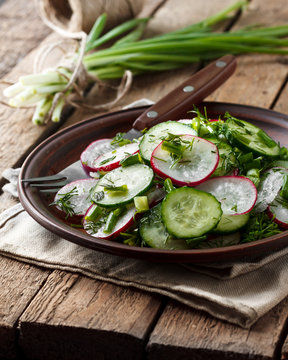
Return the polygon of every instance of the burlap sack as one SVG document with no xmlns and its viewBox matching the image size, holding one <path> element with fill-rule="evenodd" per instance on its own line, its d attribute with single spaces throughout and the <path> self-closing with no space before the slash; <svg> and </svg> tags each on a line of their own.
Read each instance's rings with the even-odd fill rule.
<svg viewBox="0 0 288 360">
<path fill-rule="evenodd" d="M 142 17 L 151 16 L 160 5 L 166 1 L 164 0 L 111 0 L 38 0 L 37 4 L 43 16 L 56 26 L 71 32 L 77 32 L 83 30 L 88 33 L 98 16 L 103 13 L 107 13 L 107 28 L 110 28 L 127 20 L 136 17 Z"/>
</svg>

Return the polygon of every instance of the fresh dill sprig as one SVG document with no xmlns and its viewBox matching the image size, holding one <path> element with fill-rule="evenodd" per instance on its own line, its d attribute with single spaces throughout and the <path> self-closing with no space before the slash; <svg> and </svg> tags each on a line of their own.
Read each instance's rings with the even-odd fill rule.
<svg viewBox="0 0 288 360">
<path fill-rule="evenodd" d="M 241 235 L 241 242 L 244 243 L 255 241 L 255 240 L 259 240 L 265 238 L 281 233 L 281 231 L 276 223 L 275 223 L 272 218 L 271 220 L 265 212 L 263 212 L 258 214 L 251 217 L 247 225 Z"/>
<path fill-rule="evenodd" d="M 120 238 L 124 244 L 131 246 L 142 247 L 146 246 L 145 245 L 144 241 L 142 239 L 139 234 L 138 228 L 136 228 L 130 231 L 120 233 Z"/>
<path fill-rule="evenodd" d="M 72 197 L 77 196 L 78 194 L 77 187 L 75 186 L 68 192 L 64 194 L 57 194 L 61 197 L 60 198 L 51 203 L 50 206 L 54 206 L 53 205 L 57 206 L 63 211 L 67 214 L 66 219 L 71 216 L 75 215 L 75 212 L 71 202 Z"/>
</svg>

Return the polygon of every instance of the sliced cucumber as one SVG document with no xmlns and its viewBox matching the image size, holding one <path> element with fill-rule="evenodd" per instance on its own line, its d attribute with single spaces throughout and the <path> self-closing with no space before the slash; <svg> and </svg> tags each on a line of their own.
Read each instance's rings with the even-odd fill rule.
<svg viewBox="0 0 288 360">
<path fill-rule="evenodd" d="M 193 135 L 197 135 L 195 130 L 188 125 L 175 121 L 168 121 L 156 125 L 147 131 L 143 137 L 139 145 L 140 154 L 143 159 L 148 162 L 150 161 L 153 150 L 158 146 L 169 133 L 177 135 L 186 134 Z"/>
<path fill-rule="evenodd" d="M 236 232 L 246 225 L 248 221 L 250 216 L 248 212 L 247 214 L 237 215 L 225 215 L 223 214 L 219 222 L 216 227 L 212 231 L 212 233 L 217 234 L 226 234 Z"/>
<path fill-rule="evenodd" d="M 240 120 L 233 117 L 229 117 L 225 124 L 225 134 L 227 138 L 233 145 L 237 146 L 242 149 L 246 150 L 251 151 L 258 155 L 263 155 L 269 157 L 278 157 L 280 154 L 280 147 L 267 133 L 256 126 L 243 120 Z"/>
<path fill-rule="evenodd" d="M 288 169 L 288 160 L 276 160 L 271 163 L 271 167 L 282 167 Z"/>
<path fill-rule="evenodd" d="M 153 248 L 165 249 L 170 250 L 180 250 L 189 248 L 185 240 L 175 238 L 168 233 L 162 220 L 161 215 L 161 204 L 159 204 L 149 210 L 140 221 L 139 231 L 141 237 L 147 245 Z"/>
<path fill-rule="evenodd" d="M 212 230 L 218 223 L 222 215 L 221 203 L 212 195 L 208 193 L 188 187 L 183 187 L 171 191 L 162 202 L 162 218 L 168 232 L 178 238 L 191 238 L 200 236 Z"/>
<path fill-rule="evenodd" d="M 140 164 L 136 164 L 122 168 L 117 168 L 104 175 L 97 183 L 93 191 L 91 198 L 97 204 L 104 207 L 112 207 L 124 205 L 132 202 L 134 197 L 143 194 L 151 187 L 154 176 L 153 170 L 146 165 Z"/>
</svg>

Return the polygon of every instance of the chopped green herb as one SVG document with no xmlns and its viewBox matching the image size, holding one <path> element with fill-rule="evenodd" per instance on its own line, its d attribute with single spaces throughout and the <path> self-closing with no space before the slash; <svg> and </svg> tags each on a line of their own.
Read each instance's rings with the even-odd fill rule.
<svg viewBox="0 0 288 360">
<path fill-rule="evenodd" d="M 102 160 L 99 164 L 101 166 L 106 164 L 112 161 L 116 158 L 116 156 L 112 156 L 112 157 Z"/>
<path fill-rule="evenodd" d="M 70 216 L 76 215 L 73 207 L 71 203 L 71 198 L 78 195 L 77 187 L 75 186 L 68 192 L 64 194 L 57 194 L 61 197 L 60 198 L 51 203 L 50 206 L 55 205 L 57 206 L 63 211 L 67 214 L 66 219 Z"/>
<path fill-rule="evenodd" d="M 117 133 L 115 137 L 112 140 L 110 144 L 112 145 L 121 146 L 131 143 L 132 142 L 128 139 L 126 139 L 124 138 L 125 134 L 126 133 L 120 132 L 118 133 Z"/>
<path fill-rule="evenodd" d="M 267 214 L 263 212 L 251 217 L 241 236 L 241 242 L 244 243 L 262 239 L 265 238 L 281 233 L 281 231 L 278 226 L 273 220 L 269 218 Z"/>
</svg>

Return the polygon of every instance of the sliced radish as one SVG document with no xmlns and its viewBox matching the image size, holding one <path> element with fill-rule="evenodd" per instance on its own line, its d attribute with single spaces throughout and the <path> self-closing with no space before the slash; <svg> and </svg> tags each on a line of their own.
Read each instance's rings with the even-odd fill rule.
<svg viewBox="0 0 288 360">
<path fill-rule="evenodd" d="M 107 152 L 99 156 L 93 161 L 92 166 L 94 170 L 99 171 L 103 171 L 107 172 L 112 170 L 120 166 L 120 161 L 124 159 L 128 156 L 133 154 L 140 150 L 139 149 L 138 143 L 130 143 L 128 144 L 127 144 Z"/>
<path fill-rule="evenodd" d="M 215 196 L 217 200 L 221 203 L 222 210 L 224 215 L 238 215 L 247 213 L 251 211 L 256 201 L 257 197 L 257 190 L 255 186 L 251 180 L 245 177 L 239 176 L 222 176 L 209 179 L 203 183 L 198 186 L 197 185 L 197 189 L 208 192 Z"/>
<path fill-rule="evenodd" d="M 81 179 L 72 182 L 66 185 L 59 190 L 56 194 L 54 200 L 56 207 L 60 210 L 64 211 L 68 215 L 74 215 L 83 216 L 91 204 L 90 191 L 96 184 L 98 180 L 92 179 Z"/>
<path fill-rule="evenodd" d="M 192 186 L 196 185 L 206 180 L 216 169 L 219 161 L 219 156 L 217 146 L 211 142 L 193 135 L 182 135 L 181 139 L 186 142 L 191 142 L 192 146 L 188 148 L 184 151 L 182 159 L 177 164 L 173 166 L 173 160 L 168 151 L 162 149 L 162 143 L 160 143 L 152 153 L 151 161 L 151 165 L 156 174 L 157 174 L 161 177 L 170 178 L 175 185 L 183 186 L 187 185 Z"/>
<path fill-rule="evenodd" d="M 178 120 L 178 122 L 183 123 L 189 125 L 191 125 L 193 123 L 193 119 L 182 119 Z M 209 119 L 209 122 L 215 122 L 219 121 L 219 119 Z"/>
<path fill-rule="evenodd" d="M 192 119 L 181 119 L 179 120 L 178 121 L 178 122 L 189 125 L 191 125 L 193 121 Z"/>
<path fill-rule="evenodd" d="M 136 210 L 134 206 L 128 208 L 124 214 L 119 217 L 111 233 L 104 233 L 105 221 L 105 217 L 100 217 L 93 221 L 89 220 L 89 216 L 91 216 L 97 206 L 96 204 L 93 204 L 87 211 L 83 220 L 83 226 L 85 231 L 90 235 L 98 238 L 110 240 L 110 239 L 114 239 L 119 236 L 121 232 L 124 232 L 133 225 L 134 221 L 134 217 Z"/>
<path fill-rule="evenodd" d="M 279 194 L 274 200 L 268 207 L 268 215 L 272 218 L 274 218 L 274 221 L 281 227 L 285 229 L 288 229 L 288 213 L 287 200 L 284 205 L 284 200 Z"/>
<path fill-rule="evenodd" d="M 89 175 L 90 172 L 96 172 L 95 168 L 93 167 L 93 163 L 96 158 L 101 155 L 105 153 L 114 149 L 114 148 L 111 144 L 112 139 L 100 139 L 93 142 L 81 153 L 80 158 L 82 165 L 86 173 Z"/>
<path fill-rule="evenodd" d="M 147 195 L 149 206 L 152 207 L 159 203 L 164 197 L 165 197 L 166 193 L 165 189 L 163 187 L 159 187 L 157 186 L 148 191 Z"/>
<path fill-rule="evenodd" d="M 281 168 L 277 167 L 274 167 L 266 171 L 263 175 L 264 179 L 261 182 L 258 189 L 258 197 L 255 206 L 255 212 L 258 213 L 262 212 L 266 210 L 269 204 L 273 202 L 281 188 L 283 183 L 283 176 L 288 173 L 288 169 Z"/>
</svg>

